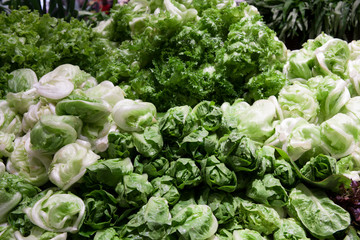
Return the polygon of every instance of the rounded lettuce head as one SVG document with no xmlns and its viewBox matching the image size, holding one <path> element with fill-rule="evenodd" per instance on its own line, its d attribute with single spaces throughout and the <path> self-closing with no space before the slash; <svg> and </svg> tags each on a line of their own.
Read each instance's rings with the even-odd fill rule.
<svg viewBox="0 0 360 240">
<path fill-rule="evenodd" d="M 24 210 L 26 214 L 29 218 L 32 223 L 37 226 L 45 230 L 53 232 L 69 232 L 74 233 L 78 232 L 83 222 L 85 215 L 85 205 L 82 199 L 70 193 L 66 193 L 62 191 L 56 192 L 50 189 L 46 193 L 43 197 L 38 200 L 32 207 L 29 207 Z"/>
<path fill-rule="evenodd" d="M 308 160 L 309 156 L 313 156 L 322 153 L 327 152 L 323 149 L 323 145 L 321 139 L 321 131 L 319 126 L 317 125 L 306 122 L 302 123 L 304 124 L 300 124 L 293 129 L 289 135 L 287 140 L 283 146 L 283 150 L 285 150 L 294 161 L 301 158 Z"/>
<path fill-rule="evenodd" d="M 29 132 L 40 119 L 42 115 L 55 115 L 55 105 L 51 104 L 52 103 L 47 103 L 40 101 L 39 102 L 33 105 L 29 106 L 29 107 L 28 111 L 24 113 L 22 120 L 22 128 L 24 132 Z"/>
<path fill-rule="evenodd" d="M 314 64 L 315 54 L 314 56 L 313 52 L 303 48 L 304 49 L 292 51 L 285 66 L 284 67 L 284 71 L 287 77 L 291 80 L 296 80 L 301 81 L 301 82 L 310 78 L 313 76 L 312 71 Z"/>
<path fill-rule="evenodd" d="M 253 105 L 244 111 L 244 115 L 239 119 L 239 123 L 237 127 L 238 131 L 243 134 L 256 141 L 263 142 L 274 133 L 274 126 L 273 122 L 278 118 L 277 100 L 273 97 L 266 100 L 265 99 L 256 101 Z"/>
<path fill-rule="evenodd" d="M 153 104 L 148 102 L 144 102 L 137 100 L 124 99 L 118 102 L 114 107 L 112 111 L 112 116 L 114 121 L 119 128 L 125 131 L 133 132 L 136 131 L 143 131 L 145 127 L 152 125 L 156 121 L 155 116 L 156 118 L 156 108 Z"/>
<path fill-rule="evenodd" d="M 11 133 L 7 133 L 0 131 L 0 158 L 3 157 L 10 157 L 11 153 L 13 150 L 14 149 L 14 145 L 15 135 Z"/>
<path fill-rule="evenodd" d="M 82 121 L 78 117 L 72 116 L 43 115 L 39 121 L 30 132 L 30 138 L 34 149 L 38 150 L 42 150 L 46 152 L 54 153 L 62 147 L 70 143 L 75 142 L 82 127 Z"/>
<path fill-rule="evenodd" d="M 339 76 L 344 79 L 348 78 L 347 77 L 347 64 L 350 57 L 350 51 L 347 42 L 340 39 L 331 39 L 323 45 L 315 50 L 314 55 L 315 53 L 315 62 L 314 71 L 316 75 L 328 75 L 335 74 Z"/>
<path fill-rule="evenodd" d="M 216 232 L 218 227 L 218 223 L 216 217 L 214 216 L 210 207 L 206 205 L 190 205 L 183 209 L 179 212 L 173 217 L 173 225 L 176 230 L 180 236 L 184 239 L 207 239 L 213 236 Z"/>
<path fill-rule="evenodd" d="M 74 85 L 71 80 L 80 70 L 78 67 L 68 64 L 65 65 L 61 65 L 51 72 L 48 73 L 41 77 L 39 81 L 35 86 L 39 94 L 40 95 L 49 99 L 58 100 L 67 97 L 74 89 Z"/>
<path fill-rule="evenodd" d="M 10 73 L 11 77 L 8 82 L 9 91 L 15 93 L 26 91 L 32 88 L 34 84 L 38 82 L 38 79 L 35 72 L 34 71 L 30 69 L 25 68 L 23 69 L 18 69 Z"/>
<path fill-rule="evenodd" d="M 12 133 L 16 135 L 19 135 L 22 131 L 21 124 L 21 120 L 20 116 L 15 113 L 10 107 L 7 101 L 5 100 L 0 100 L 0 131 L 7 133 Z"/>
<path fill-rule="evenodd" d="M 113 107 L 114 107 L 116 103 L 124 99 L 125 93 L 119 86 L 115 86 L 112 82 L 108 81 L 104 81 L 99 84 L 98 85 L 88 89 L 84 93 L 89 97 L 99 100 L 103 100 L 105 101 Z"/>
<path fill-rule="evenodd" d="M 8 172 L 14 174 L 18 175 L 22 177 L 27 181 L 37 186 L 40 186 L 44 184 L 48 181 L 48 168 L 51 161 L 51 157 L 45 154 L 40 153 L 35 151 L 31 148 L 30 139 L 30 135 L 29 133 L 21 137 L 16 138 L 14 142 L 14 149 L 11 155 L 8 159 L 6 166 Z"/>
<path fill-rule="evenodd" d="M 24 92 L 14 93 L 9 93 L 6 95 L 6 99 L 9 104 L 10 107 L 14 109 L 17 113 L 22 114 L 26 113 L 31 105 L 36 104 L 39 99 L 39 95 L 36 90 L 37 89 L 33 88 Z"/>
<path fill-rule="evenodd" d="M 285 118 L 292 118 L 301 117 L 310 122 L 317 122 L 317 116 L 320 107 L 316 97 L 315 93 L 310 90 L 309 87 L 303 84 L 297 82 L 291 85 L 286 86 L 281 90 L 278 97 L 278 101 L 283 113 Z"/>
<path fill-rule="evenodd" d="M 83 100 L 81 99 L 66 99 L 57 103 L 56 108 L 56 114 L 61 115 L 69 115 L 78 116 L 82 121 L 87 122 L 93 123 L 99 121 L 104 118 L 110 115 L 110 109 L 108 105 L 100 102 Z"/>
<path fill-rule="evenodd" d="M 81 140 L 77 140 L 77 142 L 69 144 L 63 147 L 55 153 L 53 160 L 50 165 L 49 173 L 49 177 L 50 181 L 63 190 L 66 190 L 80 179 L 86 172 L 86 168 L 96 162 L 100 157 L 92 151 L 90 143 Z"/>
<path fill-rule="evenodd" d="M 348 44 L 348 45 L 350 52 L 350 60 L 356 60 L 360 58 L 360 41 L 358 40 L 353 40 L 353 41 Z"/>
<path fill-rule="evenodd" d="M 347 82 L 342 79 L 338 76 L 335 75 L 325 76 L 325 77 L 321 76 L 313 77 L 307 81 L 307 85 L 309 86 L 310 90 L 314 92 L 318 101 L 320 105 L 320 110 L 318 116 L 318 124 L 332 117 L 340 111 L 350 98 L 350 93 L 347 87 L 348 86 Z"/>
<path fill-rule="evenodd" d="M 320 125 L 321 131 L 321 139 L 324 144 L 324 148 L 329 152 L 332 157 L 336 158 L 340 158 L 348 155 L 352 153 L 355 149 L 359 139 L 359 128 L 356 121 L 348 115 L 341 113 L 335 114 L 335 116 L 324 122 Z"/>
<path fill-rule="evenodd" d="M 350 83 L 348 87 L 353 97 L 354 96 L 359 96 L 360 94 L 360 56 L 358 59 L 354 60 L 348 62 L 348 68 Z"/>
<path fill-rule="evenodd" d="M 265 240 L 265 238 L 261 236 L 262 235 L 258 232 L 253 230 L 247 229 L 244 229 L 240 230 L 235 230 L 233 233 L 233 239 L 236 240 L 243 240 L 250 239 Z"/>
</svg>

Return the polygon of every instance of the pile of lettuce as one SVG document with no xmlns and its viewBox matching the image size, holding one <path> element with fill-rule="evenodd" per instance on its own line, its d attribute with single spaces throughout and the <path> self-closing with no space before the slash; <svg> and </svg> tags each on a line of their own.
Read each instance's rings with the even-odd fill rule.
<svg viewBox="0 0 360 240">
<path fill-rule="evenodd" d="M 276 94 L 288 82 L 282 70 L 287 58 L 287 50 L 284 44 L 277 39 L 275 32 L 268 28 L 255 8 L 242 2 L 238 7 L 233 0 L 218 0 L 208 1 L 200 0 L 186 1 L 164 0 L 133 0 L 129 4 L 113 7 L 110 19 L 93 29 L 84 22 L 73 19 L 69 22 L 25 10 L 13 11 L 10 15 L 0 14 L 0 63 L 0 77 L 1 89 L 0 96 L 4 96 L 8 90 L 7 82 L 10 72 L 20 68 L 31 68 L 39 77 L 65 63 L 74 64 L 92 75 L 100 82 L 107 80 L 121 86 L 129 98 L 152 102 L 161 111 L 165 111 L 171 107 L 183 105 L 195 106 L 199 101 L 206 100 L 214 101 L 218 104 L 244 96 L 250 102 Z"/>
<path fill-rule="evenodd" d="M 2 12 L 0 16 L 0 97 L 3 98 L 9 90 L 7 83 L 9 79 L 9 73 L 17 69 L 24 68 L 31 68 L 39 77 L 51 71 L 59 65 L 67 63 L 79 65 L 80 67 L 93 75 L 97 75 L 94 66 L 101 58 L 106 56 L 111 49 L 107 42 L 96 33 L 92 29 L 86 22 L 73 19 L 68 22 L 62 19 L 51 17 L 47 14 L 40 16 L 39 12 L 32 12 L 26 9 L 14 10 L 9 14 Z"/>
<path fill-rule="evenodd" d="M 326 191 L 337 192 L 359 178 L 360 163 L 358 134 L 360 127 L 357 108 L 351 108 L 359 97 L 354 96 L 344 101 L 341 94 L 334 94 L 342 80 L 333 75 L 310 78 L 306 83 L 297 83 L 284 87 L 277 98 L 273 96 L 255 101 L 252 105 L 242 99 L 217 105 L 212 101 L 201 101 L 193 107 L 187 105 L 177 106 L 158 114 L 154 104 L 137 100 L 125 99 L 123 90 L 109 81 L 98 83 L 96 79 L 76 66 L 64 63 L 39 79 L 31 69 L 19 69 L 11 73 L 9 83 L 10 91 L 0 103 L 0 153 L 2 160 L 0 164 L 0 239 L 114 239 L 192 239 L 272 239 L 276 240 L 295 239 L 359 239 L 351 224 L 352 215 L 329 198 Z M 336 114 L 331 106 L 331 114 L 326 111 L 328 102 L 345 103 Z M 345 84 L 344 92 L 351 86 Z M 296 96 L 303 98 L 295 102 Z"/>
<path fill-rule="evenodd" d="M 242 2 L 238 7 L 234 1 L 206 1 L 202 0 L 184 1 L 167 0 L 161 1 L 152 0 L 148 1 L 134 0 L 123 6 L 119 6 L 112 11 L 111 19 L 97 29 L 110 41 L 118 43 L 117 53 L 105 62 L 96 78 L 119 82 L 130 98 L 137 98 L 154 103 L 160 111 L 164 111 L 171 107 L 183 105 L 195 106 L 199 101 L 206 100 L 214 101 L 218 104 L 244 96 L 249 102 L 274 95 L 286 84 L 286 78 L 281 72 L 287 56 L 287 50 L 284 44 L 277 39 L 275 32 L 266 26 L 256 8 Z"/>
</svg>

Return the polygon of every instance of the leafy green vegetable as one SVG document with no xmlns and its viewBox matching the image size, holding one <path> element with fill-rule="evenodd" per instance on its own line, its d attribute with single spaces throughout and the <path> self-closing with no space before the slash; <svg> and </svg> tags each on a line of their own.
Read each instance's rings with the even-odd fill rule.
<svg viewBox="0 0 360 240">
<path fill-rule="evenodd" d="M 287 205 L 288 199 L 288 195 L 285 189 L 281 184 L 279 180 L 273 177 L 272 174 L 267 174 L 261 179 L 254 179 L 251 183 L 247 189 L 246 195 L 250 198 L 259 203 L 262 203 L 269 206 L 278 207 L 283 207 Z"/>
<path fill-rule="evenodd" d="M 130 173 L 129 175 L 124 175 L 122 181 L 118 183 L 115 190 L 119 195 L 118 197 L 119 205 L 123 207 L 128 207 L 133 206 L 138 207 L 147 203 L 149 197 L 154 189 L 150 182 L 148 180 L 148 176 L 145 174 L 142 175 L 134 173 Z"/>
<path fill-rule="evenodd" d="M 55 192 L 52 190 L 48 190 L 46 194 L 40 199 L 31 207 L 27 208 L 24 210 L 26 214 L 30 219 L 32 223 L 48 231 L 63 232 L 69 232 L 74 233 L 78 232 L 81 225 L 84 219 L 85 215 L 85 205 L 82 199 L 70 193 L 59 192 Z"/>
<path fill-rule="evenodd" d="M 291 192 L 289 196 L 289 210 L 291 215 L 298 219 L 313 236 L 320 238 L 330 237 L 337 232 L 346 229 L 350 224 L 350 216 L 348 212 L 330 200 L 323 191 L 313 189 L 311 190 L 302 184 L 298 184 Z"/>
<path fill-rule="evenodd" d="M 228 192 L 232 192 L 236 190 L 237 186 L 237 178 L 235 172 L 232 171 L 227 168 L 225 164 L 220 162 L 214 155 L 213 155 L 203 160 L 202 165 L 202 171 L 206 182 L 212 189 L 216 189 Z"/>
<path fill-rule="evenodd" d="M 48 152 L 53 153 L 60 149 L 62 147 L 68 144 L 75 142 L 82 127 L 82 121 L 78 117 L 74 116 L 67 116 L 47 115 L 43 115 L 40 119 L 35 125 L 30 134 L 30 141 L 34 149 L 41 150 Z"/>
<path fill-rule="evenodd" d="M 274 240 L 282 240 L 291 239 L 295 240 L 297 239 L 306 240 L 310 238 L 307 238 L 305 230 L 302 227 L 296 220 L 291 218 L 286 218 L 288 219 L 282 219 L 280 227 L 274 234 Z"/>
<path fill-rule="evenodd" d="M 85 173 L 87 167 L 95 163 L 100 157 L 91 150 L 89 143 L 78 139 L 75 143 L 71 143 L 66 145 L 57 151 L 54 156 L 49 168 L 49 180 L 61 189 L 66 190 L 79 180 Z"/>
</svg>

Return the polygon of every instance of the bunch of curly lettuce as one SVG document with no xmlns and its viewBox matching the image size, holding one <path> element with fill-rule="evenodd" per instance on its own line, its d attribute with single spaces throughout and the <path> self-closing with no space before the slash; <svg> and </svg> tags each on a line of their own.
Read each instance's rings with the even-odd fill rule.
<svg viewBox="0 0 360 240">
<path fill-rule="evenodd" d="M 140 1 L 134 0 L 123 6 L 119 6 L 112 11 L 111 19 L 97 28 L 106 38 L 118 44 L 115 54 L 99 63 L 97 78 L 118 82 L 130 98 L 137 98 L 154 103 L 160 111 L 164 111 L 171 107 L 183 105 L 195 106 L 200 100 L 212 100 L 219 104 L 225 101 L 231 101 L 239 97 L 245 97 L 249 102 L 274 95 L 288 82 L 281 71 L 286 60 L 287 50 L 283 43 L 277 39 L 276 34 L 265 25 L 255 7 L 242 3 L 237 7 L 233 1 L 204 1 L 200 0 L 186 1 L 165 0 L 161 1 Z"/>
<path fill-rule="evenodd" d="M 186 105 L 193 106 L 201 100 L 212 100 L 220 104 L 225 101 L 231 101 L 239 97 L 245 97 L 249 102 L 276 94 L 288 82 L 281 71 L 286 59 L 287 50 L 282 42 L 278 40 L 275 33 L 267 27 L 255 8 L 244 3 L 238 6 L 232 1 L 224 0 L 204 1 L 200 0 L 188 1 L 165 0 L 161 1 L 150 0 L 144 1 L 133 0 L 128 4 L 115 7 L 109 20 L 101 23 L 93 30 L 84 21 L 72 20 L 68 22 L 26 10 L 14 11 L 10 15 L 0 14 L 0 60 L 3 64 L 0 68 L 1 95 L 5 95 L 8 89 L 6 82 L 11 71 L 21 68 L 31 68 L 39 77 L 64 63 L 75 64 L 95 77 L 100 82 L 107 80 L 120 85 L 131 99 L 139 98 L 154 103 L 162 112 L 173 106 Z"/>
<path fill-rule="evenodd" d="M 31 68 L 38 76 L 42 76 L 56 67 L 62 64 L 67 63 L 79 65 L 83 69 L 94 75 L 97 73 L 93 66 L 98 62 L 100 57 L 106 54 L 111 49 L 105 41 L 96 34 L 86 22 L 73 19 L 68 22 L 62 19 L 51 17 L 47 14 L 40 16 L 38 12 L 32 12 L 25 8 L 19 10 L 15 10 L 8 14 L 3 11 L 0 15 L 0 96 L 2 99 L 9 90 L 7 83 L 10 77 L 10 72 L 20 68 Z"/>
<path fill-rule="evenodd" d="M 187 239 L 193 240 L 210 239 L 324 239 L 354 237 L 350 214 L 327 197 L 325 190 L 338 191 L 342 184 L 349 184 L 359 169 L 359 158 L 355 151 L 349 152 L 345 143 L 337 146 L 336 151 L 328 151 L 332 143 L 329 136 L 301 118 L 283 118 L 287 108 L 274 96 L 256 101 L 251 105 L 239 99 L 230 105 L 227 101 L 220 106 L 211 101 L 201 101 L 193 107 L 186 105 L 174 107 L 157 117 L 157 109 L 152 103 L 125 99 L 122 89 L 107 81 L 98 84 L 96 80 L 77 66 L 64 64 L 38 79 L 31 69 L 20 69 L 12 72 L 9 84 L 11 92 L 0 103 L 0 153 L 3 160 L 0 164 L 0 239 Z M 340 131 L 328 131 L 335 140 L 342 133 L 359 129 L 352 113 L 342 113 L 341 117 L 354 119 L 346 122 L 336 120 L 326 125 Z M 273 137 L 278 135 L 284 146 L 274 147 Z M 278 127 L 288 121 L 292 124 L 282 132 L 278 132 Z M 340 148 L 348 155 L 337 155 Z M 312 137 L 320 131 L 320 140 Z M 295 162 L 295 156 L 300 158 Z"/>
</svg>

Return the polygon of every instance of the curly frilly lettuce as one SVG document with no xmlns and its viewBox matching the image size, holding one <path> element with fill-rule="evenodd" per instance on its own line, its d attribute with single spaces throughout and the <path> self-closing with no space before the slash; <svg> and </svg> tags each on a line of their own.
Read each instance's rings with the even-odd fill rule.
<svg viewBox="0 0 360 240">
<path fill-rule="evenodd" d="M 66 145 L 56 152 L 50 165 L 49 170 L 49 180 L 61 189 L 66 190 L 79 180 L 86 172 L 86 168 L 95 163 L 100 157 L 92 151 L 90 143 L 80 140 L 75 141 L 77 142 Z"/>
<path fill-rule="evenodd" d="M 28 182 L 24 179 L 18 176 L 5 172 L 1 175 L 0 173 L 0 223 L 6 222 L 7 214 L 23 200 L 25 199 L 29 199 L 35 196 L 40 190 L 40 189 Z M 4 166 L 1 162 L 0 165 Z"/>
<path fill-rule="evenodd" d="M 74 233 L 78 232 L 82 224 L 85 217 L 85 205 L 82 199 L 71 193 L 68 193 L 61 191 L 56 192 L 50 189 L 46 193 L 43 197 L 38 200 L 32 207 L 25 208 L 24 211 L 29 218 L 32 223 L 37 226 L 45 230 L 53 232 L 67 232 Z"/>
</svg>

